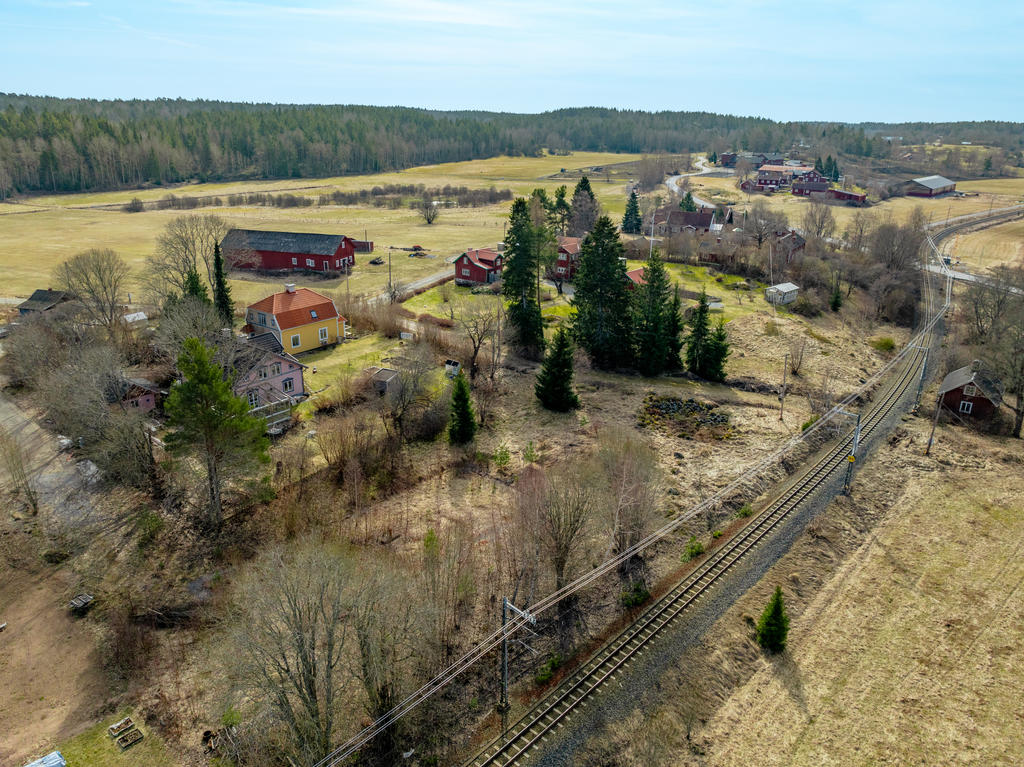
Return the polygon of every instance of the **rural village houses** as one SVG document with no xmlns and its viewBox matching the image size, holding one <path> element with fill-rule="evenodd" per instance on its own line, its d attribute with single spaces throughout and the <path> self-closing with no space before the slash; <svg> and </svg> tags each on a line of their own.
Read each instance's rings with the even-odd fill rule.
<svg viewBox="0 0 1024 767">
<path fill-rule="evenodd" d="M 373 242 L 360 241 L 341 235 L 233 229 L 222 240 L 221 249 L 228 264 L 237 269 L 283 270 L 305 270 L 327 272 L 351 269 L 355 264 L 355 252 L 373 252 Z"/>
<path fill-rule="evenodd" d="M 454 262 L 455 283 L 460 286 L 467 286 L 494 283 L 500 279 L 503 266 L 503 257 L 499 252 L 486 248 L 481 249 L 469 249 L 459 256 Z"/>
<path fill-rule="evenodd" d="M 340 316 L 334 303 L 330 298 L 308 288 L 298 288 L 291 282 L 285 285 L 285 291 L 273 294 L 247 307 L 246 314 L 246 325 L 241 329 L 252 338 L 270 332 L 285 351 L 294 354 L 310 351 L 339 343 L 345 336 L 346 319 Z"/>
</svg>

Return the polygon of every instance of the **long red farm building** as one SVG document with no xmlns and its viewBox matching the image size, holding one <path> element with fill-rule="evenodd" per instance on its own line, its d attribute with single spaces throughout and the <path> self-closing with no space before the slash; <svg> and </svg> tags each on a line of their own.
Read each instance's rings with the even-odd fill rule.
<svg viewBox="0 0 1024 767">
<path fill-rule="evenodd" d="M 355 265 L 355 252 L 372 252 L 372 243 L 357 241 L 343 235 L 231 229 L 220 245 L 226 261 L 234 268 L 245 269 L 334 271 L 350 268 Z"/>
</svg>

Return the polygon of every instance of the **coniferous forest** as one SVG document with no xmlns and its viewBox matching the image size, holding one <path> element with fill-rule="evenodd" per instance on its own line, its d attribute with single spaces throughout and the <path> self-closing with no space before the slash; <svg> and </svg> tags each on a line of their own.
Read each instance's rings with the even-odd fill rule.
<svg viewBox="0 0 1024 767">
<path fill-rule="evenodd" d="M 102 190 L 195 181 L 329 176 L 389 171 L 425 164 L 467 160 L 502 155 L 535 155 L 543 151 L 683 152 L 738 148 L 765 152 L 788 147 L 803 139 L 822 138 L 845 154 L 883 158 L 892 150 L 886 136 L 899 135 L 903 144 L 932 140 L 939 134 L 952 143 L 962 138 L 998 146 L 1018 155 L 1024 146 L 1024 124 L 988 122 L 847 125 L 833 123 L 777 122 L 763 118 L 730 116 L 701 112 L 649 112 L 595 108 L 572 108 L 537 114 L 517 114 L 465 111 L 441 112 L 399 107 L 284 105 L 162 99 L 103 101 L 0 94 L 0 199 L 16 193 Z"/>
</svg>

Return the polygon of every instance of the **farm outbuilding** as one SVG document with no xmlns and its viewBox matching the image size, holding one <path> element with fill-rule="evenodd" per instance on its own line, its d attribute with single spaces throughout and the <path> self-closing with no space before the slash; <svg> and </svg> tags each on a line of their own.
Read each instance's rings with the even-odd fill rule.
<svg viewBox="0 0 1024 767">
<path fill-rule="evenodd" d="M 352 267 L 355 263 L 355 241 L 343 235 L 233 229 L 225 236 L 221 244 L 223 254 L 230 267 L 240 269 L 335 271 Z"/>
<path fill-rule="evenodd" d="M 915 179 L 906 183 L 906 193 L 909 196 L 926 197 L 933 197 L 950 192 L 955 191 L 955 182 L 938 175 L 928 176 Z"/>
<path fill-rule="evenodd" d="M 27 300 L 18 305 L 19 314 L 24 315 L 36 312 L 40 312 L 47 311 L 63 303 L 73 300 L 74 296 L 64 291 L 48 289 L 37 289 L 33 293 Z"/>
<path fill-rule="evenodd" d="M 770 303 L 778 305 L 783 305 L 791 303 L 796 300 L 799 291 L 799 287 L 792 283 L 787 282 L 774 285 L 765 290 L 765 298 Z"/>
<path fill-rule="evenodd" d="M 974 418 L 987 418 L 997 411 L 1002 402 L 1003 387 L 1000 381 L 991 373 L 985 370 L 980 361 L 976 360 L 969 365 L 950 372 L 942 381 L 939 388 L 943 406 L 961 416 L 970 416 Z"/>
</svg>

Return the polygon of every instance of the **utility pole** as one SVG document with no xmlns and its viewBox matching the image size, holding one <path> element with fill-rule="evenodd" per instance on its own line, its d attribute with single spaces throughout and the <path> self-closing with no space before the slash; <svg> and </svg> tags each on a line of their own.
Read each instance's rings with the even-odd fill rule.
<svg viewBox="0 0 1024 767">
<path fill-rule="evenodd" d="M 391 253 L 392 249 L 389 245 L 388 254 L 388 288 L 389 300 L 391 300 L 392 286 L 392 278 L 391 257 Z"/>
<path fill-rule="evenodd" d="M 923 350 L 924 354 L 924 361 L 923 359 L 913 410 L 915 413 L 919 406 L 923 388 L 923 384 L 926 374 L 928 360 L 929 350 L 927 347 L 917 345 L 913 345 L 908 348 Z"/>
<path fill-rule="evenodd" d="M 780 405 L 780 410 L 779 421 L 781 422 L 783 419 L 784 401 L 786 392 L 786 381 L 788 366 L 789 353 L 786 353 L 784 357 L 784 367 L 783 371 L 782 384 L 779 395 Z"/>
<path fill-rule="evenodd" d="M 656 209 L 652 209 L 651 233 L 650 237 L 649 256 L 649 261 L 653 253 L 653 248 L 654 232 L 656 213 Z"/>
<path fill-rule="evenodd" d="M 847 470 L 844 482 L 844 494 L 849 495 L 851 486 L 853 466 L 856 461 L 860 438 L 860 431 L 861 417 L 859 412 L 855 414 L 844 410 L 838 410 L 839 413 L 847 416 L 856 418 L 856 423 L 851 450 L 847 458 Z"/>
<path fill-rule="evenodd" d="M 930 454 L 930 451 L 933 444 L 934 435 L 939 415 L 942 405 L 942 392 L 938 393 L 934 417 L 925 453 L 926 456 Z"/>
<path fill-rule="evenodd" d="M 536 626 L 536 618 L 529 612 L 516 607 L 507 597 L 503 597 L 502 610 L 502 657 L 501 680 L 501 692 L 498 707 L 499 712 L 506 714 L 510 709 L 510 704 L 508 698 L 508 637 L 507 624 L 510 611 L 523 619 Z"/>
</svg>

